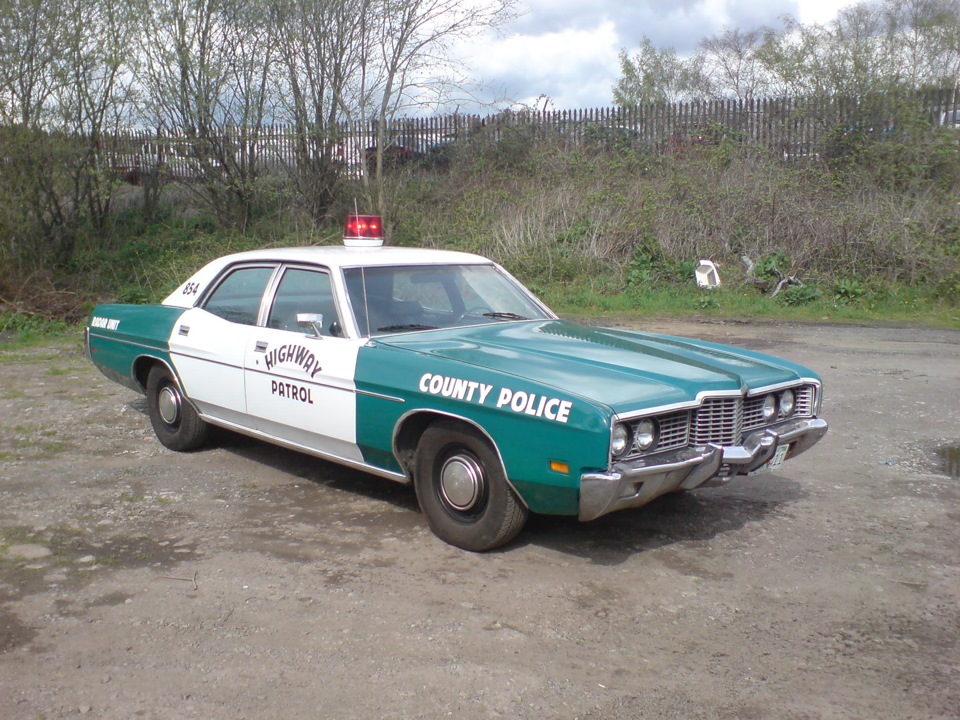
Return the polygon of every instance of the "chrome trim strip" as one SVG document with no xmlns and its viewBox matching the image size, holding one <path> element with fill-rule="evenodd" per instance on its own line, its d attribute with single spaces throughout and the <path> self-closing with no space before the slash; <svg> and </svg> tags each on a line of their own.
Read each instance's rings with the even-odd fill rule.
<svg viewBox="0 0 960 720">
<path fill-rule="evenodd" d="M 239 370 L 244 370 L 243 366 L 212 359 L 208 357 L 203 357 L 199 355 L 191 354 L 170 350 L 169 352 L 170 358 L 179 357 L 190 359 Z"/>
<path fill-rule="evenodd" d="M 357 469 L 404 484 L 410 484 L 410 479 L 404 474 L 388 470 L 362 462 L 357 461 L 281 439 L 260 431 L 206 414 L 201 414 L 202 418 L 209 423 L 292 450 Z"/>
<path fill-rule="evenodd" d="M 106 335 L 99 333 L 88 327 L 89 337 L 110 341 L 135 347 L 163 352 L 168 352 L 168 345 L 165 341 L 156 345 L 151 345 L 122 338 L 112 335 Z"/>
<path fill-rule="evenodd" d="M 406 400 L 402 398 L 387 395 L 364 390 L 356 389 L 356 394 L 402 404 L 406 402 Z"/>
<path fill-rule="evenodd" d="M 677 411 L 699 409 L 707 399 L 745 397 L 751 397 L 783 389 L 806 385 L 813 385 L 817 390 L 817 396 L 820 396 L 821 382 L 810 378 L 801 378 L 801 379 L 754 389 L 749 389 L 745 386 L 738 391 L 731 390 L 725 391 L 705 391 L 698 393 L 695 400 L 658 406 L 636 411 L 631 411 L 621 414 L 615 414 L 613 422 L 620 421 L 627 422 L 641 418 Z"/>
<path fill-rule="evenodd" d="M 746 397 L 753 397 L 795 387 L 806 385 L 817 385 L 818 383 L 811 379 L 802 379 L 798 381 L 790 381 L 752 389 L 747 393 Z"/>
<path fill-rule="evenodd" d="M 746 387 L 739 390 L 715 391 L 703 391 L 698 393 L 695 400 L 675 403 L 629 412 L 614 417 L 621 421 L 629 421 L 644 417 L 676 411 L 698 409 L 706 399 L 727 398 L 744 398 Z"/>
</svg>

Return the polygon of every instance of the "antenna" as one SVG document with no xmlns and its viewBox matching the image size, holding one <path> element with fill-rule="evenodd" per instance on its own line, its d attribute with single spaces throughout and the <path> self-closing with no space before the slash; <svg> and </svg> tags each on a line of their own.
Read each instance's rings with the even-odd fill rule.
<svg viewBox="0 0 960 720">
<path fill-rule="evenodd" d="M 367 335 L 369 339 L 371 336 L 370 323 L 370 319 L 367 298 L 367 290 L 365 278 L 365 267 L 361 264 L 361 276 L 364 307 L 364 311 Z"/>
</svg>

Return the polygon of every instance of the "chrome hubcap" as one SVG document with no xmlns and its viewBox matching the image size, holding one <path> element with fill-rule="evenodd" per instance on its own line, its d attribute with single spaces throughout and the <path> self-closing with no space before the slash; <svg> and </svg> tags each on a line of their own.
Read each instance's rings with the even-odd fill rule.
<svg viewBox="0 0 960 720">
<path fill-rule="evenodd" d="M 476 505 L 483 492 L 483 471 L 478 461 L 469 456 L 461 455 L 456 455 L 445 461 L 440 473 L 440 491 L 444 500 L 452 507 L 460 511 L 467 511 Z"/>
<path fill-rule="evenodd" d="M 159 413 L 162 419 L 167 425 L 175 425 L 179 419 L 180 413 L 180 394 L 171 386 L 166 386 L 159 391 L 158 398 L 158 407 Z"/>
</svg>

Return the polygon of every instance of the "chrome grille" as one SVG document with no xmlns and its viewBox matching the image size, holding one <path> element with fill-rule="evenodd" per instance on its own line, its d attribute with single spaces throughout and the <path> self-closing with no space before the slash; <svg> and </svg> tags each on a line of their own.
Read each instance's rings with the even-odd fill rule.
<svg viewBox="0 0 960 720">
<path fill-rule="evenodd" d="M 762 409 L 766 395 L 746 398 L 744 401 L 743 418 L 743 430 L 746 431 L 768 424 L 763 418 Z"/>
<path fill-rule="evenodd" d="M 812 416 L 815 399 L 815 388 L 809 384 L 796 389 L 796 406 L 795 415 L 804 416 Z"/>
<path fill-rule="evenodd" d="M 657 448 L 663 450 L 684 447 L 689 443 L 690 412 L 682 412 L 657 418 L 659 423 L 660 433 Z"/>
<path fill-rule="evenodd" d="M 766 393 L 749 397 L 707 398 L 697 409 L 677 411 L 654 417 L 659 425 L 659 440 L 652 453 L 695 445 L 712 443 L 724 446 L 740 445 L 744 435 L 757 429 L 774 425 L 784 420 L 780 417 L 771 423 L 763 419 L 762 408 Z M 813 384 L 792 387 L 796 398 L 794 417 L 812 417 L 816 402 L 816 388 Z M 644 454 L 632 448 L 623 459 L 632 459 Z M 642 417 L 629 421 L 635 436 Z"/>
<path fill-rule="evenodd" d="M 743 404 L 741 398 L 708 398 L 703 403 L 694 413 L 692 433 L 692 441 L 697 444 L 714 443 L 722 445 L 734 445 L 739 443 L 743 419 Z"/>
</svg>

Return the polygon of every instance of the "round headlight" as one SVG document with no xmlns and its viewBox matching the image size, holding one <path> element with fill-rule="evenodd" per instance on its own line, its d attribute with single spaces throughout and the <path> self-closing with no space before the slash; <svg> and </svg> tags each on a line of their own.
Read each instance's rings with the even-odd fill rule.
<svg viewBox="0 0 960 720">
<path fill-rule="evenodd" d="M 785 417 L 791 416 L 795 409 L 795 396 L 792 390 L 785 390 L 780 396 L 779 407 L 780 405 L 780 414 Z"/>
<path fill-rule="evenodd" d="M 630 430 L 628 426 L 622 423 L 618 423 L 613 427 L 611 442 L 611 448 L 613 455 L 618 457 L 624 454 L 630 445 L 631 437 Z"/>
<path fill-rule="evenodd" d="M 650 419 L 644 419 L 638 424 L 634 440 L 634 444 L 639 451 L 646 451 L 652 448 L 656 444 L 657 438 L 657 427 L 655 422 Z"/>
<path fill-rule="evenodd" d="M 777 397 L 772 394 L 765 397 L 762 407 L 762 415 L 764 420 L 768 421 L 772 420 L 776 416 L 778 409 Z"/>
</svg>

